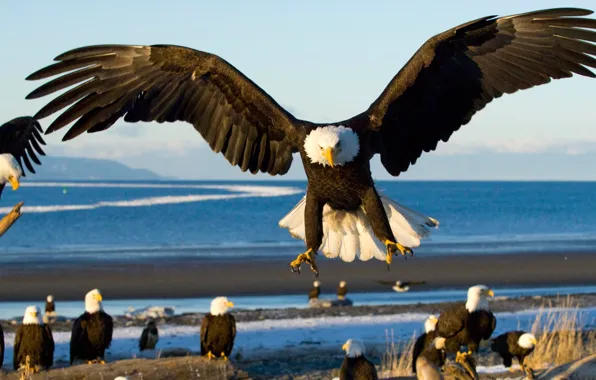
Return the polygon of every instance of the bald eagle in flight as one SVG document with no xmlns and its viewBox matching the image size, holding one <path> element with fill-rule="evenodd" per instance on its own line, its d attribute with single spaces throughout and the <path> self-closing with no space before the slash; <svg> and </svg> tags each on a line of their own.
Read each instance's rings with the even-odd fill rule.
<svg viewBox="0 0 596 380">
<path fill-rule="evenodd" d="M 583 9 L 562 8 L 543 10 L 503 17 L 487 16 L 459 25 L 427 40 L 390 82 L 370 107 L 349 119 L 330 123 L 318 123 L 297 119 L 243 73 L 217 55 L 174 45 L 101 45 L 81 47 L 55 57 L 57 62 L 30 75 L 27 80 L 38 80 L 60 75 L 31 92 L 26 98 L 35 99 L 77 85 L 52 100 L 34 116 L 40 120 L 67 107 L 48 128 L 46 133 L 51 133 L 75 121 L 63 138 L 64 142 L 81 134 L 105 131 L 121 118 L 128 122 L 189 122 L 203 136 L 214 152 L 222 153 L 231 164 L 245 171 L 283 175 L 290 169 L 294 153 L 299 153 L 308 179 L 306 195 L 278 224 L 306 243 L 306 251 L 289 264 L 294 272 L 305 262 L 318 275 L 315 256 L 320 250 L 329 258 L 338 257 L 347 262 L 376 258 L 391 263 L 394 254 L 409 255 L 439 222 L 381 196 L 376 190 L 370 169 L 370 159 L 378 153 L 385 169 L 394 177 L 404 172 L 425 152 L 435 150 L 439 141 L 447 142 L 450 136 L 495 98 L 573 75 L 596 76 L 588 67 L 595 67 L 596 43 L 596 19 L 581 18 L 593 12 Z"/>
<path fill-rule="evenodd" d="M 464 304 L 458 304 L 449 308 L 440 314 L 436 326 L 436 336 L 445 338 L 445 349 L 446 353 L 456 353 L 458 361 L 465 361 L 467 357 L 477 351 L 482 340 L 489 340 L 496 327 L 496 319 L 489 308 L 488 297 L 494 297 L 493 290 L 484 285 L 477 285 L 468 288 L 467 302 Z M 467 346 L 468 350 L 464 353 L 459 352 L 461 346 Z"/>
<path fill-rule="evenodd" d="M 14 118 L 0 126 L 0 197 L 6 185 L 9 182 L 13 190 L 17 190 L 20 185 L 20 178 L 26 176 L 23 166 L 23 161 L 27 169 L 32 173 L 36 173 L 31 162 L 42 165 L 35 153 L 42 155 L 46 155 L 39 144 L 46 145 L 42 137 L 43 131 L 38 121 L 29 116 Z"/>
</svg>

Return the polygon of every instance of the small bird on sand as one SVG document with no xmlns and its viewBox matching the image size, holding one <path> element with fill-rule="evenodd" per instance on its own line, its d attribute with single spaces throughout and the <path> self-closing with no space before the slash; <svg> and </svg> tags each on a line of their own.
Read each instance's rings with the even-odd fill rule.
<svg viewBox="0 0 596 380">
<path fill-rule="evenodd" d="M 321 292 L 320 287 L 321 283 L 318 281 L 314 281 L 313 283 L 313 287 L 310 291 L 308 295 L 309 299 L 309 301 L 313 299 L 318 299 L 319 296 Z"/>
<path fill-rule="evenodd" d="M 502 334 L 491 340 L 491 350 L 499 354 L 503 360 L 504 366 L 510 368 L 512 364 L 512 359 L 516 357 L 521 367 L 523 372 L 526 373 L 526 367 L 524 364 L 525 358 L 533 352 L 537 342 L 536 338 L 533 334 L 527 333 L 524 331 L 511 331 L 506 333 Z"/>
<path fill-rule="evenodd" d="M 415 285 L 419 285 L 426 284 L 426 281 L 407 281 L 403 282 L 398 280 L 394 282 L 390 281 L 385 281 L 381 280 L 377 282 L 384 285 L 391 285 L 393 290 L 397 292 L 406 292 L 410 290 L 410 286 Z"/>
<path fill-rule="evenodd" d="M 415 363 L 415 372 L 417 375 L 417 379 L 422 380 L 442 380 L 441 368 L 444 364 L 446 359 L 445 346 L 445 338 L 436 337 L 420 354 Z"/>
<path fill-rule="evenodd" d="M 139 341 L 139 350 L 141 351 L 148 350 L 154 350 L 159 339 L 158 329 L 154 320 L 150 320 L 147 325 L 142 332 L 141 337 Z"/>
<path fill-rule="evenodd" d="M 201 345 L 201 355 L 206 356 L 210 359 L 220 357 L 227 360 L 232 351 L 236 334 L 236 324 L 234 316 L 228 312 L 228 309 L 234 307 L 234 304 L 225 297 L 217 297 L 211 303 L 210 312 L 205 315 L 202 321 L 200 333 Z"/>
<path fill-rule="evenodd" d="M 347 285 L 346 281 L 340 281 L 337 291 L 337 297 L 339 300 L 343 300 L 345 299 L 348 292 Z"/>
<path fill-rule="evenodd" d="M 436 336 L 436 330 L 435 330 L 438 319 L 435 315 L 430 315 L 426 320 L 424 324 L 425 332 L 418 337 L 413 348 L 412 368 L 414 373 L 416 373 L 416 360 L 426 347 L 428 347 L 434 340 Z"/>
<path fill-rule="evenodd" d="M 344 360 L 341 366 L 339 380 L 378 380 L 378 375 L 375 365 L 364 356 L 365 352 L 365 347 L 362 341 L 354 339 L 348 339 L 342 348 L 346 353 Z"/>
</svg>

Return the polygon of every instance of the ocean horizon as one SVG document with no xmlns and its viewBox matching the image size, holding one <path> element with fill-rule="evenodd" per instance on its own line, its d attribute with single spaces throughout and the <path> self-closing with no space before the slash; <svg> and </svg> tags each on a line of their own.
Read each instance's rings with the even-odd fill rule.
<svg viewBox="0 0 596 380">
<path fill-rule="evenodd" d="M 17 202 L 24 201 L 23 216 L 3 237 L 0 247 L 0 263 L 69 262 L 81 260 L 124 260 L 131 261 L 161 258 L 171 260 L 191 258 L 234 259 L 248 256 L 267 257 L 294 254 L 303 247 L 303 242 L 292 238 L 286 230 L 278 227 L 278 222 L 304 195 L 307 181 L 197 181 L 175 180 L 141 181 L 24 181 L 17 193 L 6 189 L 3 194 L 0 212 L 4 214 Z M 596 182 L 579 181 L 434 181 L 398 180 L 394 181 L 377 181 L 377 189 L 394 200 L 439 220 L 440 226 L 415 251 L 417 255 L 434 255 L 558 251 L 590 252 L 596 249 Z"/>
</svg>

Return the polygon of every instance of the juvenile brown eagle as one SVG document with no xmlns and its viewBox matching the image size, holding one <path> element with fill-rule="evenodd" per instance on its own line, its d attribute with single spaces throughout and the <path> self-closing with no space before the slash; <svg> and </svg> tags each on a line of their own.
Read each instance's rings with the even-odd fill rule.
<svg viewBox="0 0 596 380">
<path fill-rule="evenodd" d="M 299 153 L 308 179 L 307 195 L 279 222 L 295 237 L 305 240 L 307 250 L 290 263 L 295 272 L 305 261 L 316 274 L 315 255 L 320 250 L 328 257 L 339 257 L 345 261 L 377 259 L 390 263 L 395 253 L 410 254 L 439 222 L 377 194 L 370 170 L 370 159 L 378 153 L 385 168 L 394 177 L 405 171 L 425 152 L 435 150 L 439 141 L 447 142 L 450 136 L 495 98 L 573 75 L 596 76 L 586 67 L 595 67 L 596 42 L 596 20 L 579 17 L 593 13 L 585 9 L 562 8 L 537 11 L 505 17 L 487 16 L 459 25 L 427 40 L 365 111 L 349 119 L 332 123 L 315 123 L 295 118 L 262 89 L 224 59 L 209 53 L 173 45 L 102 45 L 77 48 L 55 57 L 58 62 L 30 75 L 27 79 L 36 80 L 61 75 L 31 92 L 28 99 L 38 98 L 77 85 L 52 100 L 36 114 L 35 118 L 43 118 L 69 107 L 56 118 L 46 133 L 56 131 L 75 121 L 62 140 L 69 140 L 85 132 L 99 132 L 109 128 L 122 117 L 128 122 L 150 121 L 165 122 L 185 121 L 193 125 L 215 152 L 221 152 L 231 164 L 245 171 L 283 175 L 290 169 L 294 153 Z"/>
</svg>

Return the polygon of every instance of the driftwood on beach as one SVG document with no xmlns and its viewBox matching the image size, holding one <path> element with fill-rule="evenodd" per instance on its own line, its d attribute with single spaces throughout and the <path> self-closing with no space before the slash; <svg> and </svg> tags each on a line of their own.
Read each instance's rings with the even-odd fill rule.
<svg viewBox="0 0 596 380">
<path fill-rule="evenodd" d="M 0 220 L 0 237 L 3 236 L 6 231 L 19 219 L 22 214 L 21 208 L 25 202 L 21 201 L 13 207 L 11 211 Z"/>
</svg>

